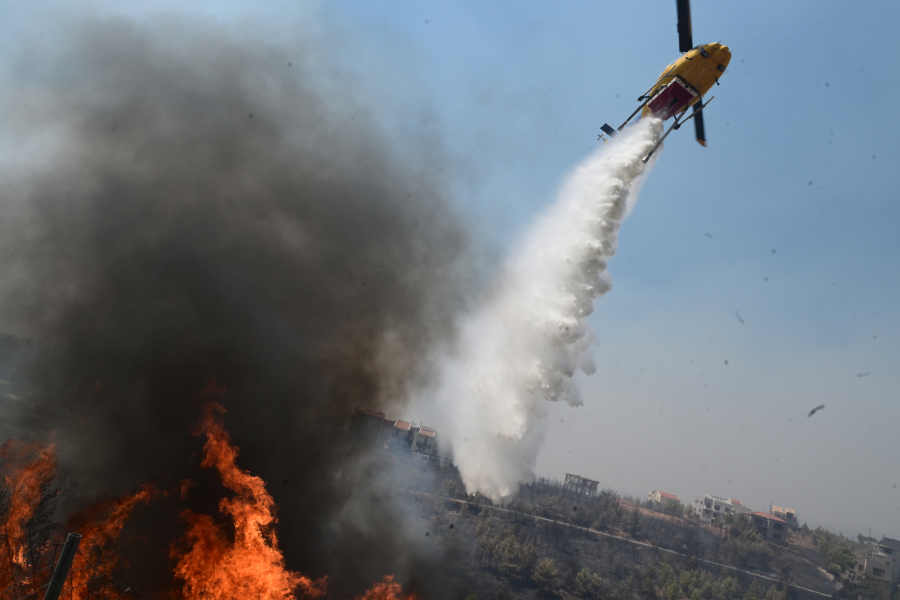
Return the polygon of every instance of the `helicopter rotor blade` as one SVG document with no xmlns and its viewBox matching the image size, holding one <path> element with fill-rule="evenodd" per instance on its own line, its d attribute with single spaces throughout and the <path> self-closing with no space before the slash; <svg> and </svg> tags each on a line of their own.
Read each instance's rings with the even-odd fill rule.
<svg viewBox="0 0 900 600">
<path fill-rule="evenodd" d="M 694 113 L 693 118 L 695 125 L 696 140 L 703 146 L 706 147 L 707 143 L 705 135 L 705 130 L 702 111 L 698 111 L 699 102 L 693 106 Z"/>
<path fill-rule="evenodd" d="M 676 0 L 677 8 L 677 29 L 679 37 L 679 51 L 683 53 L 693 49 L 690 4 L 690 0 Z"/>
</svg>

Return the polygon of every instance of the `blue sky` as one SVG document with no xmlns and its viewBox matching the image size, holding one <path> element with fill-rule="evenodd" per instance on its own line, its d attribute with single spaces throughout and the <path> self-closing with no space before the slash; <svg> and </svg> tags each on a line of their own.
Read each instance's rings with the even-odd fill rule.
<svg viewBox="0 0 900 600">
<path fill-rule="evenodd" d="M 554 407 L 551 430 L 536 468 L 542 476 L 578 472 L 620 490 L 642 493 L 658 487 L 687 499 L 706 493 L 736 497 L 763 511 L 770 502 L 794 507 L 804 519 L 853 534 L 861 530 L 900 536 L 900 492 L 897 384 L 898 333 L 896 147 L 892 140 L 898 122 L 884 101 L 897 91 L 898 81 L 888 75 L 898 50 L 893 31 L 900 22 L 900 5 L 875 2 L 853 7 L 834 2 L 712 3 L 692 2 L 694 42 L 721 41 L 733 49 L 733 61 L 706 114 L 709 148 L 701 148 L 685 130 L 671 136 L 620 236 L 619 254 L 610 262 L 614 290 L 600 301 L 593 322 L 599 338 L 597 375 L 583 379 L 585 407 Z M 604 120 L 617 125 L 664 67 L 678 56 L 674 1 L 648 0 L 641 2 L 573 2 L 560 5 L 535 2 L 343 2 L 329 4 L 324 14 L 358 34 L 357 42 L 421 87 L 449 152 L 461 157 L 456 182 L 460 201 L 484 244 L 499 253 L 552 199 L 561 179 L 586 153 Z M 823 402 L 827 408 L 808 419 L 807 412 Z"/>
<path fill-rule="evenodd" d="M 900 441 L 898 285 L 897 118 L 892 103 L 900 83 L 894 72 L 900 11 L 899 3 L 817 1 L 723 3 L 693 0 L 694 43 L 722 41 L 734 52 L 731 65 L 705 114 L 709 148 L 700 148 L 687 128 L 671 135 L 620 235 L 619 251 L 610 264 L 614 289 L 600 301 L 592 321 L 599 338 L 596 376 L 582 379 L 585 407 L 553 407 L 550 431 L 536 469 L 547 477 L 575 471 L 621 491 L 643 493 L 658 487 L 688 500 L 705 493 L 735 497 L 762 511 L 772 502 L 796 508 L 802 519 L 854 534 L 866 530 L 900 537 Z M 666 65 L 678 57 L 673 0 L 547 2 L 395 0 L 336 0 L 325 3 L 194 2 L 189 13 L 291 54 L 309 37 L 320 42 L 305 60 L 317 61 L 334 81 L 346 74 L 366 99 L 362 114 L 390 135 L 399 152 L 415 152 L 425 133 L 447 158 L 441 168 L 490 270 L 517 236 L 550 202 L 567 173 L 588 153 L 603 122 L 618 125 Z M 137 7 L 94 1 L 74 10 L 66 3 L 40 2 L 0 11 L 5 49 L 44 43 L 37 35 L 63 35 L 71 18 L 124 14 L 136 19 L 185 11 L 179 2 L 149 2 Z M 823 402 L 827 408 L 809 419 L 806 412 Z"/>
</svg>

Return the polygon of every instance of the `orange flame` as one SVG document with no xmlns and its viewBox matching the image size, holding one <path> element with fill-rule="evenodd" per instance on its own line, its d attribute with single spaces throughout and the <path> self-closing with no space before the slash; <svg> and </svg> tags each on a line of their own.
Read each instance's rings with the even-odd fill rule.
<svg viewBox="0 0 900 600">
<path fill-rule="evenodd" d="M 309 598 L 325 595 L 326 578 L 315 581 L 286 569 L 273 527 L 276 521 L 274 501 L 260 478 L 240 469 L 235 463 L 239 448 L 233 445 L 221 422 L 222 406 L 214 402 L 205 406 L 199 433 L 207 436 L 201 467 L 215 467 L 225 486 L 236 494 L 233 498 L 221 500 L 219 506 L 221 512 L 230 516 L 234 526 L 234 541 L 229 540 L 222 528 L 209 516 L 186 511 L 182 513 L 188 527 L 182 542 L 189 547 L 183 554 L 174 546 L 170 555 L 178 559 L 174 574 L 185 582 L 183 593 L 188 600 L 231 600 L 235 598 L 251 598 L 263 600 L 294 600 L 297 593 Z"/>
<path fill-rule="evenodd" d="M 6 534 L 9 538 L 10 562 L 0 578 L 0 587 L 15 585 L 30 587 L 40 586 L 50 572 L 42 572 L 40 576 L 34 571 L 35 565 L 26 564 L 26 551 L 30 543 L 24 539 L 27 534 L 26 525 L 33 516 L 40 502 L 45 487 L 56 474 L 56 454 L 54 445 L 24 445 L 9 441 L 0 446 L 0 458 L 13 463 L 19 462 L 29 454 L 37 452 L 38 457 L 4 476 L 3 483 L 10 497 L 7 513 L 3 518 Z M 154 493 L 153 487 L 146 486 L 136 493 L 117 500 L 100 502 L 82 511 L 70 520 L 69 526 L 83 535 L 80 551 L 75 558 L 68 584 L 74 587 L 73 599 L 87 598 L 88 593 L 87 582 L 114 567 L 118 560 L 114 552 L 108 552 L 101 560 L 95 551 L 117 537 L 134 506 L 139 502 L 149 499 Z M 13 564 L 20 568 L 13 572 Z M 38 548 L 38 555 L 44 550 Z"/>
<path fill-rule="evenodd" d="M 401 584 L 395 583 L 393 575 L 385 576 L 383 581 L 375 585 L 363 595 L 356 598 L 356 600 L 421 600 L 419 595 L 415 591 L 403 597 Z"/>
<path fill-rule="evenodd" d="M 137 504 L 151 500 L 157 493 L 153 485 L 147 484 L 140 487 L 139 491 L 132 494 L 127 494 L 117 499 L 109 499 L 98 502 L 77 513 L 69 519 L 67 525 L 70 530 L 78 532 L 83 536 L 80 545 L 80 551 L 85 552 L 103 545 L 109 541 L 116 539 L 124 526 L 127 519 Z"/>
<path fill-rule="evenodd" d="M 71 517 L 67 523 L 69 530 L 81 533 L 82 537 L 78 553 L 73 561 L 69 577 L 66 585 L 72 588 L 72 600 L 87 599 L 91 591 L 89 581 L 107 577 L 112 569 L 118 565 L 119 557 L 113 549 L 104 550 L 104 546 L 118 537 L 127 519 L 137 504 L 151 500 L 157 493 L 153 485 L 144 485 L 136 492 L 117 499 L 110 499 L 97 502 Z"/>
<path fill-rule="evenodd" d="M 177 560 L 175 575 L 184 581 L 183 596 L 186 600 L 232 600 L 238 598 L 252 598 L 260 600 L 291 600 L 322 597 L 326 591 L 326 578 L 314 580 L 286 569 L 275 533 L 275 504 L 262 479 L 236 467 L 238 448 L 233 445 L 221 422 L 222 406 L 214 402 L 205 406 L 198 434 L 207 436 L 201 467 L 217 469 L 225 486 L 237 495 L 220 500 L 219 510 L 230 517 L 234 527 L 233 541 L 211 516 L 182 511 L 188 527 L 182 541 L 183 552 L 173 545 L 169 554 Z M 0 590 L 15 586 L 31 588 L 43 585 L 50 572 L 28 575 L 34 569 L 26 564 L 26 526 L 37 510 L 46 486 L 56 474 L 56 451 L 53 445 L 19 444 L 9 441 L 0 446 L 0 468 L 11 471 L 2 480 L 8 499 L 6 515 L 0 514 L 0 523 L 9 539 L 11 552 L 0 567 Z M 119 498 L 99 501 L 68 519 L 68 530 L 79 532 L 83 538 L 65 586 L 71 600 L 86 600 L 97 588 L 106 585 L 120 559 L 109 543 L 118 538 L 128 518 L 139 503 L 148 501 L 158 494 L 153 485 L 144 485 L 136 492 Z M 356 600 L 422 600 L 415 591 L 405 595 L 393 576 L 387 576 Z M 186 498 L 193 483 L 184 479 L 179 485 L 182 498 Z"/>
<path fill-rule="evenodd" d="M 56 473 L 56 454 L 54 445 L 16 445 L 10 440 L 0 446 L 0 458 L 7 459 L 11 458 L 13 463 L 20 461 L 26 456 L 36 451 L 39 456 L 4 477 L 4 486 L 10 496 L 7 515 L 4 521 L 4 532 L 10 537 L 22 542 L 26 535 L 26 525 L 33 516 L 40 501 L 43 488 L 52 480 Z M 13 561 L 20 566 L 25 563 L 25 544 L 19 544 L 13 552 Z"/>
</svg>

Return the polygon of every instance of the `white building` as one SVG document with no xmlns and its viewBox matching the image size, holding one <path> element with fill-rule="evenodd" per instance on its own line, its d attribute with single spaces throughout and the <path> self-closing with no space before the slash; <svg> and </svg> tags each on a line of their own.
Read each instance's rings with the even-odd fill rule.
<svg viewBox="0 0 900 600">
<path fill-rule="evenodd" d="M 732 499 L 727 499 L 707 494 L 703 496 L 697 496 L 692 506 L 693 511 L 699 518 L 701 522 L 710 523 L 718 515 L 720 519 L 725 515 L 733 512 L 740 513 L 748 512 L 748 509 L 739 501 Z"/>
</svg>

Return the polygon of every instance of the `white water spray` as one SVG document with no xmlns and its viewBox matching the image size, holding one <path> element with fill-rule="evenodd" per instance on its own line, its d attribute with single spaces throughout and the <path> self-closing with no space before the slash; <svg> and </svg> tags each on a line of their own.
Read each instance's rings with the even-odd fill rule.
<svg viewBox="0 0 900 600">
<path fill-rule="evenodd" d="M 515 248 L 486 304 L 463 321 L 459 343 L 452 355 L 441 358 L 439 388 L 433 391 L 441 437 L 449 440 L 468 493 L 479 492 L 499 502 L 514 493 L 520 484 L 529 480 L 543 436 L 547 401 L 565 401 L 574 407 L 582 403 L 572 378 L 578 368 L 589 375 L 595 370 L 589 347 L 595 339 L 586 318 L 593 312 L 596 299 L 612 287 L 605 263 L 615 253 L 618 227 L 635 200 L 643 176 L 649 169 L 641 162 L 659 138 L 662 125 L 658 119 L 643 119 L 587 158 L 569 177 L 555 202 Z"/>
</svg>

